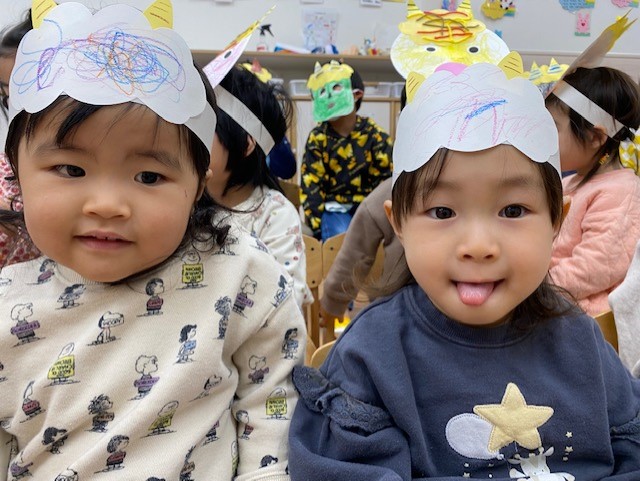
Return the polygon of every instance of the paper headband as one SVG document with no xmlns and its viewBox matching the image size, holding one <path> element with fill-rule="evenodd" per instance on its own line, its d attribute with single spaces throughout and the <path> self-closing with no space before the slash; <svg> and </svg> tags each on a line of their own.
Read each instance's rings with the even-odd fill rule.
<svg viewBox="0 0 640 481">
<path fill-rule="evenodd" d="M 601 126 L 605 131 L 608 137 L 613 138 L 625 125 L 621 123 L 598 105 L 565 81 L 561 79 L 553 90 L 553 94 L 581 116 L 595 126 Z"/>
<path fill-rule="evenodd" d="M 223 88 L 219 84 L 236 63 L 246 48 L 252 35 L 263 20 L 276 7 L 272 7 L 263 17 L 253 23 L 230 43 L 217 57 L 204 67 L 203 71 L 214 88 L 217 106 L 226 113 L 250 135 L 254 138 L 266 156 L 276 143 L 260 119 L 239 99 Z"/>
<path fill-rule="evenodd" d="M 114 105 L 129 102 L 144 104 L 169 123 L 185 125 L 196 134 L 209 150 L 212 146 L 216 120 L 214 111 L 207 101 L 204 84 L 194 65 L 191 53 L 185 41 L 172 28 L 172 10 L 170 0 L 157 0 L 144 12 L 123 4 L 110 5 L 93 14 L 86 6 L 72 1 L 58 5 L 52 0 L 36 1 L 32 5 L 34 28 L 25 35 L 18 48 L 15 65 L 10 80 L 10 121 L 22 110 L 32 113 L 41 112 L 63 94 L 81 102 L 97 105 Z"/>
<path fill-rule="evenodd" d="M 510 144 L 534 161 L 540 163 L 549 162 L 560 175 L 558 132 L 552 117 L 546 108 L 540 90 L 528 80 L 518 76 L 509 79 L 501 67 L 492 64 L 480 63 L 466 67 L 462 70 L 437 70 L 422 83 L 400 115 L 393 153 L 394 165 L 393 180 L 394 184 L 401 172 L 413 172 L 430 160 L 440 147 L 456 151 L 473 152 L 486 149 L 502 144 Z"/>
<path fill-rule="evenodd" d="M 254 138 L 264 153 L 268 155 L 276 143 L 273 138 L 261 121 L 251 110 L 222 86 L 218 85 L 214 90 L 218 107 L 226 113 L 252 137 Z"/>
</svg>

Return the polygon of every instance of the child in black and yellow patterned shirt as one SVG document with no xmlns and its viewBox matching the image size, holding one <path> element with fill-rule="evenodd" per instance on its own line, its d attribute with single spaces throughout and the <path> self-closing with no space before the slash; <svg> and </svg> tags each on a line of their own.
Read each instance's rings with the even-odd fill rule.
<svg viewBox="0 0 640 481">
<path fill-rule="evenodd" d="M 364 92 L 364 85 L 360 75 L 349 66 L 333 61 L 321 67 L 317 63 L 314 74 L 309 78 L 308 86 L 312 90 L 314 118 L 321 123 L 311 131 L 306 144 L 304 157 L 301 169 L 302 189 L 301 199 L 307 221 L 315 236 L 324 240 L 347 230 L 350 220 L 359 204 L 382 180 L 391 176 L 392 168 L 392 143 L 388 135 L 371 118 L 357 116 Z"/>
</svg>

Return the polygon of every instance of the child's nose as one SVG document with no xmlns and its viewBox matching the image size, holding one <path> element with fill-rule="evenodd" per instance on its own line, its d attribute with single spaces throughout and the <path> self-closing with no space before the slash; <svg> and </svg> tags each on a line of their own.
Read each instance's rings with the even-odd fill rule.
<svg viewBox="0 0 640 481">
<path fill-rule="evenodd" d="M 494 260 L 499 256 L 500 252 L 499 233 L 489 225 L 480 221 L 476 221 L 471 224 L 459 244 L 457 250 L 458 259 L 471 260 L 481 262 L 486 262 Z"/>
<path fill-rule="evenodd" d="M 127 201 L 126 196 L 116 190 L 103 187 L 100 189 L 96 189 L 89 194 L 83 206 L 83 213 L 86 215 L 98 216 L 107 219 L 119 217 L 128 218 L 131 214 L 131 210 L 130 203 Z"/>
</svg>

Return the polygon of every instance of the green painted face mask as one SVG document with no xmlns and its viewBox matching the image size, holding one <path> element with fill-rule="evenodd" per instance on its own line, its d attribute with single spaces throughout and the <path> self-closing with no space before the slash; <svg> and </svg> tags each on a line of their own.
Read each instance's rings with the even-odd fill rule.
<svg viewBox="0 0 640 481">
<path fill-rule="evenodd" d="M 313 103 L 313 114 L 316 122 L 322 122 L 334 119 L 348 114 L 353 111 L 355 104 L 350 77 L 337 81 L 333 81 L 329 82 L 319 89 L 312 91 Z"/>
</svg>

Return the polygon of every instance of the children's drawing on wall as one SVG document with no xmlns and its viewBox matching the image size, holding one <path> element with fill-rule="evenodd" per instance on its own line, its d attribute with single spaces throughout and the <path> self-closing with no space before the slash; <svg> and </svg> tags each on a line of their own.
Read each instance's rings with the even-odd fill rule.
<svg viewBox="0 0 640 481">
<path fill-rule="evenodd" d="M 638 8 L 639 4 L 639 0 L 611 0 L 613 5 L 614 5 L 620 8 Z"/>
<path fill-rule="evenodd" d="M 577 12 L 576 13 L 576 17 L 575 36 L 581 36 L 585 37 L 590 36 L 591 14 L 590 10 L 582 10 Z"/>
<path fill-rule="evenodd" d="M 504 16 L 508 16 L 512 17 L 515 16 L 516 8 L 516 0 L 485 0 L 481 7 L 482 13 L 487 17 L 495 20 L 503 18 Z"/>
<path fill-rule="evenodd" d="M 570 12 L 575 12 L 579 10 L 588 9 L 593 9 L 595 6 L 595 0 L 558 0 L 562 8 Z"/>
<path fill-rule="evenodd" d="M 302 31 L 304 42 L 304 47 L 314 53 L 333 53 L 334 47 L 336 43 L 337 31 L 339 14 L 336 9 L 322 8 L 306 8 L 302 10 Z"/>
</svg>

